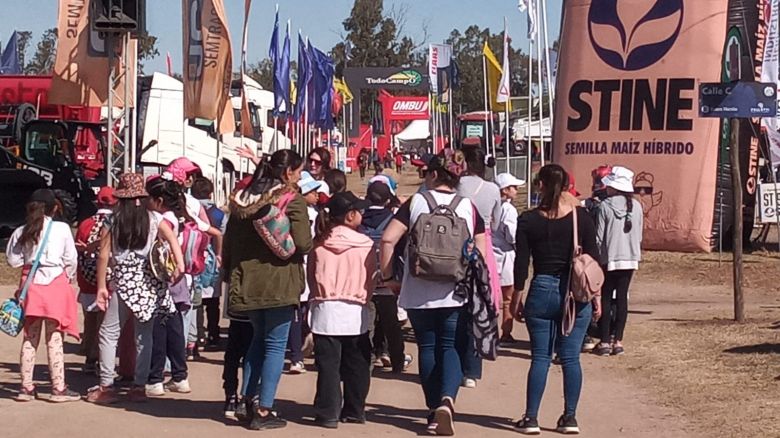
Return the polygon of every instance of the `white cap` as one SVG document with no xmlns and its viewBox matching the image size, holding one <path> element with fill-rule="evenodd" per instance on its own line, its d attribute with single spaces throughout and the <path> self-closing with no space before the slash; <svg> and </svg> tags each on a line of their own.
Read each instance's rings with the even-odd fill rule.
<svg viewBox="0 0 780 438">
<path fill-rule="evenodd" d="M 515 177 L 509 173 L 502 173 L 497 175 L 495 181 L 501 190 L 502 189 L 509 187 L 515 186 L 516 187 L 525 185 L 525 181 L 522 180 Z"/>
<path fill-rule="evenodd" d="M 331 197 L 330 189 L 328 185 L 329 184 L 323 183 L 317 188 L 317 193 L 322 193 L 329 197 L 330 195 Z"/>
<path fill-rule="evenodd" d="M 602 184 L 607 187 L 610 187 L 618 191 L 628 193 L 634 193 L 633 181 L 634 177 L 634 172 L 627 168 L 619 166 L 613 166 L 611 173 L 602 178 Z"/>
</svg>

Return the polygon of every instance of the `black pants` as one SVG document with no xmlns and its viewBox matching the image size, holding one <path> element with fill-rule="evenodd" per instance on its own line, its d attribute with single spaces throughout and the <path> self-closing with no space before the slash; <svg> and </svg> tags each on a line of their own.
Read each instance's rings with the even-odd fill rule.
<svg viewBox="0 0 780 438">
<path fill-rule="evenodd" d="M 609 342 L 612 320 L 609 314 L 613 304 L 613 292 L 615 292 L 615 307 L 614 330 L 615 340 L 622 341 L 627 320 L 628 312 L 628 292 L 634 270 L 619 270 L 606 272 L 604 285 L 602 289 L 601 298 L 602 309 L 606 313 L 600 320 L 599 326 L 601 342 Z"/>
<path fill-rule="evenodd" d="M 241 321 L 231 320 L 228 330 L 228 340 L 224 356 L 223 375 L 223 386 L 226 396 L 237 395 L 239 387 L 238 374 L 239 370 L 243 368 L 243 364 L 253 336 L 253 329 L 251 323 Z"/>
<path fill-rule="evenodd" d="M 361 179 L 365 177 L 366 170 L 367 169 L 359 165 L 359 171 L 360 177 Z"/>
<path fill-rule="evenodd" d="M 154 321 L 152 354 L 151 369 L 148 380 L 149 384 L 162 383 L 166 359 L 170 361 L 172 381 L 177 382 L 187 379 L 188 375 L 185 348 L 185 337 L 182 314 L 179 310 L 171 314 L 155 316 Z"/>
<path fill-rule="evenodd" d="M 199 316 L 203 314 L 203 309 L 205 309 L 206 328 L 208 335 L 208 339 L 211 341 L 218 341 L 220 337 L 220 329 L 219 324 L 221 315 L 220 312 L 220 298 L 202 298 L 202 305 L 199 312 Z M 203 319 L 202 316 L 199 320 L 199 328 L 203 326 Z M 203 338 L 204 337 L 199 334 L 199 338 Z"/>
<path fill-rule="evenodd" d="M 289 358 L 292 363 L 302 362 L 304 358 L 302 350 L 304 337 L 307 334 L 305 317 L 306 313 L 306 303 L 302 302 L 300 306 L 295 309 L 290 327 L 287 347 L 290 351 Z"/>
<path fill-rule="evenodd" d="M 371 347 L 368 333 L 355 336 L 336 336 L 314 335 L 314 345 L 315 359 L 318 371 L 316 394 L 314 404 L 316 418 L 324 420 L 336 420 L 347 417 L 365 419 L 365 402 L 369 391 L 370 381 L 370 353 Z M 342 380 L 344 384 L 343 398 L 341 384 Z"/>
<path fill-rule="evenodd" d="M 372 299 L 376 307 L 377 321 L 375 325 L 373 338 L 374 354 L 378 356 L 387 352 L 391 360 L 393 371 L 402 371 L 404 364 L 404 345 L 401 328 L 398 319 L 397 297 L 394 295 L 374 295 Z"/>
</svg>

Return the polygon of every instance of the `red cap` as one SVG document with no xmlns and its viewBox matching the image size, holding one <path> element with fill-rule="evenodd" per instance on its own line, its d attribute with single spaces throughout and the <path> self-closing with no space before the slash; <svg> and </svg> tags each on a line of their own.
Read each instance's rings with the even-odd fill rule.
<svg viewBox="0 0 780 438">
<path fill-rule="evenodd" d="M 97 203 L 102 206 L 112 206 L 116 204 L 118 200 L 114 195 L 114 189 L 109 186 L 105 186 L 100 188 L 97 195 Z"/>
<path fill-rule="evenodd" d="M 575 186 L 576 184 L 574 176 L 569 172 L 567 172 L 569 183 L 568 192 L 574 196 L 578 198 L 581 194 L 576 190 Z"/>
<path fill-rule="evenodd" d="M 187 175 L 193 172 L 200 171 L 200 167 L 193 163 L 192 161 L 185 157 L 179 157 L 170 163 L 166 170 L 178 177 L 177 173 L 183 172 L 186 176 Z"/>
</svg>

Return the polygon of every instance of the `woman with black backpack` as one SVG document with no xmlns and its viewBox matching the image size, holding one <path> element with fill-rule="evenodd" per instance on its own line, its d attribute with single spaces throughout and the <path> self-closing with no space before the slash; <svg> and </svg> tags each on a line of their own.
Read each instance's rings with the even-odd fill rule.
<svg viewBox="0 0 780 438">
<path fill-rule="evenodd" d="M 400 290 L 399 305 L 407 311 L 418 344 L 419 374 L 429 413 L 427 420 L 427 432 L 438 435 L 454 435 L 453 417 L 455 400 L 463 377 L 460 358 L 466 353 L 468 314 L 464 299 L 456 293 L 456 282 L 462 279 L 466 269 L 463 253 L 464 247 L 471 238 L 481 254 L 485 254 L 485 224 L 469 200 L 458 196 L 456 192 L 460 178 L 456 168 L 448 169 L 448 162 L 444 157 L 436 156 L 431 158 L 425 170 L 425 192 L 416 194 L 401 207 L 383 233 L 380 261 L 383 282 L 392 289 Z M 396 244 L 408 233 L 410 241 L 401 285 L 393 280 L 392 260 Z M 431 242 L 439 242 L 438 248 Z"/>
<path fill-rule="evenodd" d="M 540 169 L 535 184 L 541 196 L 539 207 L 520 216 L 516 234 L 515 291 L 512 301 L 513 316 L 519 321 L 520 297 L 529 273 L 529 259 L 533 257 L 533 274 L 523 312 L 530 338 L 532 361 L 527 380 L 526 399 L 526 409 L 523 419 L 516 423 L 515 428 L 523 434 L 540 434 L 538 414 L 553 353 L 557 352 L 561 360 L 564 384 L 564 412 L 558 421 L 556 430 L 561 433 L 580 433 L 575 416 L 582 385 L 582 371 L 579 360 L 584 338 L 592 317 L 598 319 L 601 311 L 598 296 L 589 303 L 576 303 L 573 326 L 568 336 L 561 335 L 564 316 L 564 301 L 569 291 L 568 280 L 572 264 L 574 225 L 573 214 L 577 215 L 577 227 L 584 253 L 598 260 L 598 252 L 593 221 L 577 199 L 566 191 L 569 181 L 566 171 L 559 165 L 551 164 Z"/>
</svg>

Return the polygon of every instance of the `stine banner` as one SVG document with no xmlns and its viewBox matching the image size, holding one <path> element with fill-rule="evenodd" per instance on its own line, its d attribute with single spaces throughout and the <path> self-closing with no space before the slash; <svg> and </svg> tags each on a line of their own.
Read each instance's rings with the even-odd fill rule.
<svg viewBox="0 0 780 438">
<path fill-rule="evenodd" d="M 635 187 L 645 212 L 644 248 L 662 250 L 709 251 L 713 219 L 719 120 L 697 118 L 697 91 L 699 82 L 716 82 L 720 77 L 722 51 L 726 28 L 727 0 L 572 0 L 565 3 L 554 133 L 554 158 L 581 182 L 580 191 L 587 193 L 592 169 L 605 164 L 627 166 L 636 172 Z"/>
<path fill-rule="evenodd" d="M 58 16 L 58 40 L 51 89 L 49 96 L 49 103 L 63 105 L 79 105 L 97 107 L 106 105 L 108 98 L 108 78 L 109 74 L 108 59 L 108 48 L 103 35 L 91 30 L 89 22 L 89 1 L 81 0 L 60 0 Z M 120 101 L 113 104 L 117 107 L 123 106 L 124 98 L 124 79 L 119 80 L 115 89 Z M 130 45 L 129 68 L 134 69 L 137 40 L 132 39 Z M 130 107 L 134 106 L 135 87 L 130 84 L 127 102 Z M 115 75 L 119 74 L 122 57 L 121 50 L 117 50 L 115 66 Z M 121 38 L 115 38 L 116 47 L 122 48 Z M 129 77 L 136 77 L 131 70 Z"/>
<path fill-rule="evenodd" d="M 235 131 L 235 123 L 229 95 L 232 77 L 232 58 L 230 36 L 222 0 L 183 0 L 183 51 L 184 69 L 183 73 L 184 85 L 184 118 L 189 119 L 200 118 L 210 120 L 219 120 L 219 133 Z"/>
</svg>

